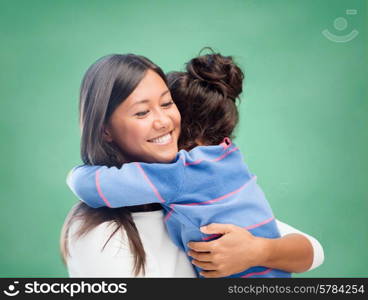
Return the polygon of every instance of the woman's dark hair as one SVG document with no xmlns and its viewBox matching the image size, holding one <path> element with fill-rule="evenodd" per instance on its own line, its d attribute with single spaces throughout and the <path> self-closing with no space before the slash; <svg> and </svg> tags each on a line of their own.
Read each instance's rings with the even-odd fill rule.
<svg viewBox="0 0 368 300">
<path fill-rule="evenodd" d="M 121 149 L 113 142 L 109 143 L 104 138 L 104 127 L 114 111 L 133 91 L 146 74 L 147 70 L 155 71 L 166 83 L 166 76 L 159 67 L 145 57 L 132 54 L 121 55 L 115 54 L 103 57 L 96 61 L 86 72 L 81 85 L 79 106 L 81 134 L 81 157 L 83 162 L 88 165 L 101 165 L 121 167 L 123 163 L 127 162 Z M 68 234 L 70 227 L 75 220 L 83 221 L 75 235 L 78 239 L 103 222 L 112 221 L 117 226 L 102 248 L 103 249 L 114 234 L 119 230 L 126 230 L 130 246 L 134 255 L 134 272 L 137 276 L 140 271 L 145 272 L 145 252 L 136 227 L 128 208 L 91 208 L 80 201 L 70 212 L 63 226 L 61 237 L 61 251 L 64 263 L 68 254 L 67 243 L 69 238 Z"/>
<path fill-rule="evenodd" d="M 198 145 L 198 142 L 207 145 L 215 145 L 221 143 L 225 137 L 233 138 L 233 133 L 238 121 L 238 111 L 236 105 L 236 100 L 242 92 L 242 85 L 244 77 L 242 70 L 236 65 L 231 56 L 223 56 L 220 54 L 213 53 L 194 58 L 186 64 L 186 72 L 172 72 L 167 74 L 168 84 L 172 96 L 181 113 L 182 127 L 181 135 L 179 141 L 179 148 L 190 149 Z"/>
</svg>

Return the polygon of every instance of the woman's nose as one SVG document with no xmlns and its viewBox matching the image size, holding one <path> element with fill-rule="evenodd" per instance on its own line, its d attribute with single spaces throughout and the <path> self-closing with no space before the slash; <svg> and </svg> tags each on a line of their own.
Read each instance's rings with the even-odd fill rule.
<svg viewBox="0 0 368 300">
<path fill-rule="evenodd" d="M 168 129 L 169 128 L 171 123 L 171 119 L 169 115 L 168 114 L 164 112 L 159 112 L 155 117 L 154 122 L 153 120 L 153 125 L 156 130 L 159 130 L 164 128 Z"/>
</svg>

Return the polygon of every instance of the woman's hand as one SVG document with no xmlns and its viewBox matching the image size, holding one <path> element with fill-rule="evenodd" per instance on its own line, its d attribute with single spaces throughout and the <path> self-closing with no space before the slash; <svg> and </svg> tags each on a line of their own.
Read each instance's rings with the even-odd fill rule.
<svg viewBox="0 0 368 300">
<path fill-rule="evenodd" d="M 203 269 L 201 275 L 208 278 L 225 277 L 245 270 L 253 266 L 257 266 L 266 260 L 267 250 L 262 239 L 254 236 L 245 229 L 231 224 L 218 224 L 214 223 L 200 228 L 202 232 L 208 234 L 222 234 L 223 236 L 215 240 L 207 242 L 189 242 L 188 247 L 192 249 L 187 254 L 193 258 L 193 264 Z"/>
<path fill-rule="evenodd" d="M 240 272 L 255 266 L 261 266 L 283 270 L 289 272 L 303 272 L 309 269 L 313 260 L 313 247 L 306 237 L 300 234 L 289 234 L 280 238 L 272 239 L 257 237 L 253 236 L 250 232 L 241 227 L 229 224 L 219 224 L 213 223 L 201 228 L 202 232 L 208 234 L 223 234 L 220 238 L 207 242 L 189 242 L 187 246 L 191 249 L 187 254 L 193 258 L 193 264 L 203 269 L 201 275 L 208 278 L 223 277 L 229 276 Z"/>
</svg>

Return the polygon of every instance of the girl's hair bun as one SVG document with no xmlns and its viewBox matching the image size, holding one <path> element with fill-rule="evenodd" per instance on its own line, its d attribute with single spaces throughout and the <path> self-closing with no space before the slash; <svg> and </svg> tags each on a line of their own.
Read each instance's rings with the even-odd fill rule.
<svg viewBox="0 0 368 300">
<path fill-rule="evenodd" d="M 220 93 L 226 98 L 229 98 L 234 101 L 242 92 L 242 86 L 244 75 L 240 68 L 236 65 L 231 56 L 223 56 L 217 53 L 212 53 L 197 57 L 189 61 L 185 66 L 189 76 L 203 86 Z"/>
<path fill-rule="evenodd" d="M 236 102 L 242 91 L 242 85 L 244 77 L 243 73 L 230 56 L 225 57 L 220 54 L 211 52 L 212 54 L 202 55 L 192 59 L 187 63 L 185 72 L 172 72 L 167 75 L 167 82 L 172 96 L 181 114 L 181 120 L 182 128 L 179 143 L 180 149 L 191 149 L 199 144 L 206 145 L 218 145 L 227 137 L 234 138 L 233 132 L 238 122 L 238 112 Z"/>
</svg>

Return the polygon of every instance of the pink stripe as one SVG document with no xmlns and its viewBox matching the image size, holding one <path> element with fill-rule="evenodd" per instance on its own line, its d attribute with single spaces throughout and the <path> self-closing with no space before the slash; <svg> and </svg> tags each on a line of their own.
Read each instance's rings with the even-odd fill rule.
<svg viewBox="0 0 368 300">
<path fill-rule="evenodd" d="M 274 269 L 269 269 L 271 268 L 264 270 L 266 271 L 259 272 L 255 272 L 247 274 L 248 275 L 240 276 L 243 278 L 247 278 L 251 276 L 258 275 L 263 275 L 268 273 L 272 271 Z"/>
<path fill-rule="evenodd" d="M 198 205 L 207 204 L 219 201 L 224 199 L 234 194 L 239 192 L 252 182 L 254 180 L 258 177 L 254 176 L 251 179 L 242 186 L 236 190 L 234 190 L 234 191 L 217 198 L 210 200 L 202 202 L 193 203 L 185 204 L 180 204 L 183 205 L 189 206 Z"/>
<path fill-rule="evenodd" d="M 274 221 L 274 217 L 272 217 L 260 223 L 253 225 L 251 225 L 243 228 L 247 229 L 247 230 L 256 228 L 268 223 L 272 221 L 273 219 Z"/>
<path fill-rule="evenodd" d="M 173 210 L 174 205 L 192 206 L 195 205 L 209 204 L 210 203 L 219 201 L 232 195 L 240 191 L 246 187 L 251 181 L 256 179 L 258 177 L 254 176 L 250 180 L 241 187 L 238 189 L 234 191 L 222 196 L 215 199 L 210 200 L 202 202 L 197 203 L 181 204 L 172 204 L 170 205 Z M 165 217 L 165 221 L 166 220 L 170 217 L 171 213 L 171 212 Z"/>
<path fill-rule="evenodd" d="M 151 187 L 157 198 L 163 203 L 165 203 L 165 200 L 162 198 L 157 189 L 150 180 L 146 174 L 144 170 L 140 164 L 136 162 L 134 164 L 136 165 L 143 175 L 143 176 Z"/>
<path fill-rule="evenodd" d="M 172 210 L 165 216 L 164 221 L 167 221 L 170 217 L 173 212 L 173 210 Z"/>
<path fill-rule="evenodd" d="M 170 207 L 171 207 L 171 211 L 165 216 L 164 221 L 167 221 L 170 217 L 173 212 L 173 204 L 171 204 Z"/>
<path fill-rule="evenodd" d="M 205 237 L 202 238 L 202 240 L 207 240 L 218 237 L 219 236 L 221 236 L 221 234 L 212 234 L 212 235 Z"/>
<path fill-rule="evenodd" d="M 100 196 L 107 206 L 111 208 L 112 207 L 108 200 L 107 199 L 103 194 L 100 186 L 99 174 L 99 170 L 97 170 L 96 173 L 96 179 L 95 181 L 97 189 L 99 196 Z"/>
<path fill-rule="evenodd" d="M 200 163 L 204 160 L 203 159 L 201 160 L 197 160 L 193 162 L 189 163 L 186 163 L 184 158 L 182 157 L 184 165 L 184 166 L 195 165 Z"/>
<path fill-rule="evenodd" d="M 239 149 L 238 147 L 235 148 L 229 151 L 214 159 L 210 160 L 206 160 L 202 159 L 194 161 L 195 162 L 186 163 L 184 162 L 185 167 L 186 166 L 199 164 L 204 161 L 209 161 L 216 162 L 224 158 L 233 152 Z M 183 157 L 182 159 L 184 159 Z"/>
<path fill-rule="evenodd" d="M 239 149 L 237 146 L 236 148 L 232 149 L 232 150 L 227 152 L 218 158 L 217 158 L 213 161 L 218 161 L 229 155 L 231 153 Z"/>
</svg>

